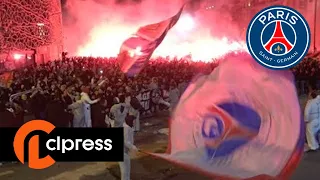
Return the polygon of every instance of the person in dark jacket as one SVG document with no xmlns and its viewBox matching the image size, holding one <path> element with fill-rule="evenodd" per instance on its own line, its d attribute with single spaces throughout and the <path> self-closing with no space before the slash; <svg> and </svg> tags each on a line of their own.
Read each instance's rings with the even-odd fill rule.
<svg viewBox="0 0 320 180">
<path fill-rule="evenodd" d="M 72 104 L 73 102 L 73 101 L 66 88 L 63 92 L 62 99 L 66 106 L 68 106 Z"/>
<path fill-rule="evenodd" d="M 64 108 L 64 104 L 61 99 L 61 95 L 58 93 L 56 93 L 53 98 L 53 100 L 48 103 L 45 112 L 46 116 L 46 120 L 51 123 L 57 127 L 68 127 L 70 122 L 72 121 L 72 120 Z"/>
<path fill-rule="evenodd" d="M 33 96 L 32 95 L 31 102 L 31 108 L 34 115 L 36 119 L 43 119 L 45 118 L 44 111 L 45 113 L 46 103 L 46 97 L 45 97 L 43 92 L 38 92 L 38 93 Z"/>
<path fill-rule="evenodd" d="M 14 110 L 13 115 L 14 113 L 14 117 L 15 117 L 13 122 L 11 123 L 11 127 L 21 127 L 24 123 L 24 118 L 25 114 L 24 110 L 19 104 L 15 103 L 12 104 Z"/>
<path fill-rule="evenodd" d="M 15 117 L 14 113 L 6 108 L 6 105 L 2 102 L 0 102 L 0 127 L 12 127 L 14 123 L 13 122 L 15 121 Z"/>
<path fill-rule="evenodd" d="M 97 127 L 101 128 L 104 127 L 108 127 L 106 123 L 105 122 L 106 111 L 107 105 L 107 101 L 104 99 L 100 99 L 102 100 L 98 103 L 92 105 L 91 113 L 92 123 L 92 127 Z"/>
</svg>

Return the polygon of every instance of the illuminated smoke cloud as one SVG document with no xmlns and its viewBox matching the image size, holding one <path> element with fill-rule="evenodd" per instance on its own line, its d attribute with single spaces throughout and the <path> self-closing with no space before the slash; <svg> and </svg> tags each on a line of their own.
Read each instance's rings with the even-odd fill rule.
<svg viewBox="0 0 320 180">
<path fill-rule="evenodd" d="M 64 20 L 65 46 L 70 55 L 86 56 L 115 57 L 119 52 L 120 47 L 123 41 L 136 31 L 140 26 L 161 21 L 175 14 L 182 4 L 181 0 L 145 0 L 141 3 L 117 3 L 104 0 L 95 1 L 91 0 L 80 1 L 78 0 L 67 0 L 66 9 Z M 206 10 L 204 7 L 195 13 L 186 12 L 174 28 L 168 34 L 164 41 L 154 53 L 154 57 L 158 56 L 183 57 L 191 54 L 194 60 L 200 60 L 207 61 L 224 55 L 229 52 L 246 49 L 245 43 L 238 40 L 240 33 L 237 27 L 231 20 L 229 13 L 222 9 L 222 4 L 216 4 L 214 10 Z"/>
</svg>

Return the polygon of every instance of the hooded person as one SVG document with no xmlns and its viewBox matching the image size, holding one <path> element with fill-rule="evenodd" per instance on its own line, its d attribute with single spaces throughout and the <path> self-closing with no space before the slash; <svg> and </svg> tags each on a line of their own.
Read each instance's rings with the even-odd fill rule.
<svg viewBox="0 0 320 180">
<path fill-rule="evenodd" d="M 91 112 L 91 104 L 93 104 L 97 103 L 100 99 L 91 100 L 88 94 L 89 92 L 89 87 L 82 86 L 84 87 L 82 87 L 81 98 L 82 103 L 83 101 L 84 107 L 84 118 L 85 120 L 84 127 L 92 127 Z"/>
<path fill-rule="evenodd" d="M 124 134 L 124 158 L 123 162 L 119 162 L 121 176 L 121 180 L 130 180 L 131 162 L 129 153 L 133 151 L 138 151 L 138 149 L 134 144 L 134 133 L 133 124 L 135 117 L 130 115 L 125 118 L 125 122 L 123 122 Z"/>
<path fill-rule="evenodd" d="M 130 105 L 126 104 L 125 100 L 125 96 L 124 95 L 120 95 L 118 99 L 116 97 L 115 100 L 115 104 L 111 107 L 110 112 L 110 116 L 109 114 L 110 119 L 114 122 L 114 125 L 111 127 L 122 127 L 126 117 L 127 116 L 129 111 Z M 117 102 L 118 100 L 118 104 Z"/>
<path fill-rule="evenodd" d="M 316 139 L 317 133 L 319 132 L 320 128 L 320 96 L 314 91 L 313 90 L 310 94 L 310 99 L 309 99 L 305 108 L 305 114 L 306 130 L 306 134 L 307 142 L 309 149 L 308 151 L 314 151 L 319 149 L 319 143 Z"/>
</svg>

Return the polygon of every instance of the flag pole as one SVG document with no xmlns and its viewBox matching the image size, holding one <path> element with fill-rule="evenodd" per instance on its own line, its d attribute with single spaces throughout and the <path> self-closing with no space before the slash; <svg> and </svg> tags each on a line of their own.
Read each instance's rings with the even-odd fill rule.
<svg viewBox="0 0 320 180">
<path fill-rule="evenodd" d="M 316 47 L 316 37 L 317 31 L 316 33 L 317 27 L 316 29 L 317 23 L 317 4 L 318 0 L 315 0 L 315 4 L 314 15 L 314 32 L 313 41 L 314 45 L 313 43 L 314 47 L 313 46 L 314 49 L 315 54 L 317 50 Z"/>
</svg>

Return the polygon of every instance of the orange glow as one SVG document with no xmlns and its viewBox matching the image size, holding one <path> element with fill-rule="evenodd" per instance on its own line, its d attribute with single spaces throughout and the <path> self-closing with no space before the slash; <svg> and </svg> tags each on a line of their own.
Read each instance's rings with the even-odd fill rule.
<svg viewBox="0 0 320 180">
<path fill-rule="evenodd" d="M 191 54 L 193 61 L 212 61 L 212 59 L 219 58 L 230 52 L 247 51 L 246 43 L 243 41 L 232 41 L 225 37 L 213 37 L 208 29 L 198 27 L 197 23 L 193 20 L 191 16 L 187 15 L 181 17 L 176 26 L 169 32 L 167 36 L 154 53 L 152 57 L 176 57 L 181 58 Z M 85 42 L 82 46 L 78 47 L 77 51 L 75 55 L 80 56 L 107 57 L 116 57 L 123 42 L 134 33 L 141 24 L 136 26 L 120 23 L 115 23 L 111 26 L 105 23 L 100 23 L 93 27 L 90 32 L 90 39 Z M 130 57 L 141 54 L 138 47 L 135 51 L 129 52 Z"/>
</svg>

